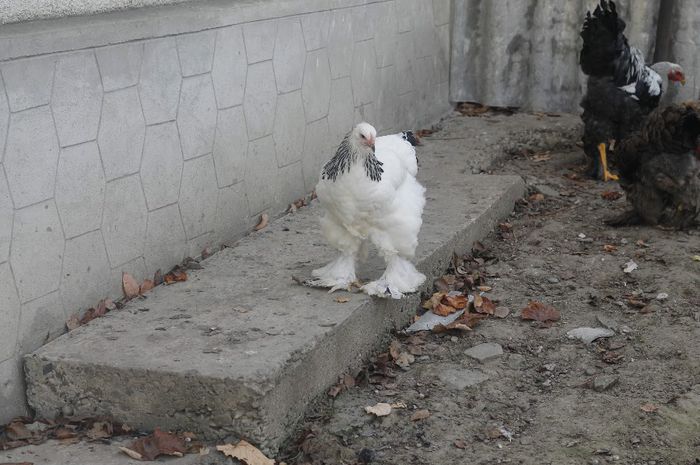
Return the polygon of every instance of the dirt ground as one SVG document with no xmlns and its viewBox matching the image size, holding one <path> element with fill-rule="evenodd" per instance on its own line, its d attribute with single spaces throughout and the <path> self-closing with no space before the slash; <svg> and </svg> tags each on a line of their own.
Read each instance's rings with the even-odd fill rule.
<svg viewBox="0 0 700 465">
<path fill-rule="evenodd" d="M 307 417 L 300 437 L 279 458 L 290 464 L 330 465 L 364 463 L 389 464 L 588 464 L 683 465 L 700 463 L 700 260 L 700 233 L 667 231 L 649 227 L 610 228 L 602 221 L 626 208 L 625 199 L 607 200 L 600 194 L 620 187 L 583 178 L 583 153 L 574 146 L 570 151 L 546 153 L 521 152 L 508 154 L 490 169 L 495 174 L 520 174 L 527 180 L 531 196 L 463 262 L 460 271 L 479 277 L 492 289 L 484 294 L 510 310 L 509 317 L 484 319 L 470 333 L 396 335 L 392 355 L 408 351 L 401 368 L 384 353 L 353 378 L 347 377 L 342 392 L 319 403 Z M 520 311 L 531 299 L 554 307 L 561 312 L 561 320 L 548 324 L 521 320 Z M 567 331 L 580 327 L 602 327 L 606 325 L 615 331 L 614 336 L 587 343 L 567 337 Z M 465 350 L 480 343 L 499 343 L 504 353 L 483 364 L 465 354 Z M 382 402 L 396 405 L 388 416 L 378 417 L 365 412 L 365 407 Z M 628 274 L 623 270 L 631 260 L 639 266 Z"/>
</svg>

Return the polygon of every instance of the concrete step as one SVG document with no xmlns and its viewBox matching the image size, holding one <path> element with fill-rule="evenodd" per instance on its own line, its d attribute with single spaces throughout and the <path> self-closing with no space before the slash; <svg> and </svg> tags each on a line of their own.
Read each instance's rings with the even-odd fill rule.
<svg viewBox="0 0 700 465">
<path fill-rule="evenodd" d="M 210 440 L 231 436 L 245 437 L 273 453 L 289 435 L 311 401 L 329 388 L 343 372 L 358 365 L 387 338 L 390 330 L 404 327 L 415 313 L 420 298 L 417 294 L 399 301 L 368 298 L 365 294 L 351 294 L 349 303 L 336 303 L 338 295 L 295 285 L 291 275 L 307 277 L 312 269 L 328 262 L 335 254 L 322 239 L 317 226 L 318 204 L 273 222 L 270 226 L 203 261 L 204 269 L 191 273 L 188 282 L 155 288 L 145 300 L 132 301 L 124 308 L 70 332 L 25 358 L 29 403 L 39 416 L 108 414 L 139 429 L 161 428 L 193 431 Z M 465 176 L 466 157 L 431 151 L 429 142 L 419 150 L 420 176 L 428 197 L 416 260 L 418 268 L 427 275 L 426 290 L 447 265 L 453 253 L 467 251 L 473 242 L 487 234 L 497 220 L 507 215 L 524 192 L 524 182 L 517 176 Z M 383 264 L 375 257 L 360 267 L 358 276 L 364 280 L 381 275 Z"/>
</svg>

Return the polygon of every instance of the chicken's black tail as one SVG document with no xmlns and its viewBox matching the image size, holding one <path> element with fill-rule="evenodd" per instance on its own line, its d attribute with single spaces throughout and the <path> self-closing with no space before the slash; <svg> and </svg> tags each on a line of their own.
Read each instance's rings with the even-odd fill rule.
<svg viewBox="0 0 700 465">
<path fill-rule="evenodd" d="M 413 147 L 420 145 L 420 142 L 418 138 L 414 135 L 412 131 L 407 131 L 400 133 L 402 134 L 402 138 L 410 143 Z"/>
<path fill-rule="evenodd" d="M 621 55 L 629 53 L 629 46 L 623 32 L 626 26 L 625 22 L 617 14 L 615 3 L 611 1 L 601 0 L 599 5 L 595 9 L 593 13 L 588 12 L 580 34 L 583 40 L 583 45 L 580 55 L 580 63 L 582 71 L 588 76 L 613 76 Z"/>
</svg>

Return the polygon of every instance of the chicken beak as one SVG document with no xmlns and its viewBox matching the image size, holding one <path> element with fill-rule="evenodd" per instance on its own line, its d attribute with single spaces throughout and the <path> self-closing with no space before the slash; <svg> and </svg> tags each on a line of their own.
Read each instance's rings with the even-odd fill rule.
<svg viewBox="0 0 700 465">
<path fill-rule="evenodd" d="M 375 149 L 375 140 L 374 138 L 370 138 L 368 141 L 369 146 L 372 150 L 374 153 Z"/>
<path fill-rule="evenodd" d="M 681 85 L 685 86 L 686 82 L 685 78 L 684 78 L 680 80 Z"/>
</svg>

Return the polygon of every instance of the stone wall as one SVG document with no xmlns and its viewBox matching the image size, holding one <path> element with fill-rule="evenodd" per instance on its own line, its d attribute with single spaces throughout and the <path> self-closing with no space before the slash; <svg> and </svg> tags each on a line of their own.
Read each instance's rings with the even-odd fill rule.
<svg viewBox="0 0 700 465">
<path fill-rule="evenodd" d="M 66 318 L 106 297 L 120 297 L 121 272 L 129 272 L 141 281 L 159 269 L 166 270 L 183 259 L 247 234 L 263 212 L 278 216 L 290 202 L 313 190 L 322 163 L 353 124 L 363 119 L 374 123 L 382 134 L 430 123 L 447 112 L 450 0 L 260 0 L 252 2 L 198 2 L 151 9 L 3 26 L 0 42 L 0 219 L 0 423 L 25 412 L 20 358 L 63 332 Z"/>
<path fill-rule="evenodd" d="M 546 0 L 454 0 L 450 96 L 453 101 L 476 101 L 493 106 L 513 106 L 533 110 L 578 112 L 580 100 L 585 90 L 586 78 L 579 68 L 579 54 L 582 44 L 579 34 L 586 12 L 595 8 L 599 0 L 572 1 Z M 700 0 L 616 0 L 620 16 L 628 23 L 625 32 L 631 45 L 640 49 L 645 55 L 647 62 L 672 61 L 682 65 L 689 82 L 682 88 L 670 87 L 670 93 L 676 101 L 697 98 L 700 90 L 697 30 L 700 25 Z"/>
</svg>

